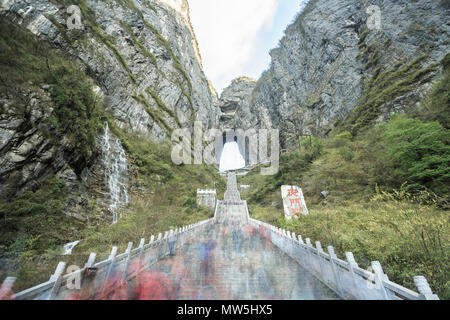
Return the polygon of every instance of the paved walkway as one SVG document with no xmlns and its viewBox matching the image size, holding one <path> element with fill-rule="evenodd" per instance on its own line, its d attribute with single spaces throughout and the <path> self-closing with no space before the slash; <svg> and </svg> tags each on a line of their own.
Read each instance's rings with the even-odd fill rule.
<svg viewBox="0 0 450 320">
<path fill-rule="evenodd" d="M 215 300 L 225 300 L 292 299 L 297 300 L 340 299 L 337 295 L 279 249 L 273 245 L 268 234 L 247 224 L 247 217 L 245 205 L 241 204 L 220 204 L 217 213 L 217 223 L 207 232 L 178 249 L 175 255 L 161 261 L 129 283 L 129 290 L 134 296 L 128 298 L 139 299 L 177 299 L 194 300 L 198 299 Z M 225 196 L 225 201 L 239 203 L 240 198 L 236 183 L 236 176 L 229 174 L 228 189 Z"/>
</svg>

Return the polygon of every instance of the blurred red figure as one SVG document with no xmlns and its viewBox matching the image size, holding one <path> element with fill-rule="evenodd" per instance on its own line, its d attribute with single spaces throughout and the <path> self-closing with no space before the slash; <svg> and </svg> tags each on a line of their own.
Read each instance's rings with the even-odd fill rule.
<svg viewBox="0 0 450 320">
<path fill-rule="evenodd" d="M 81 295 L 83 294 L 79 293 L 72 293 L 68 294 L 65 298 L 65 300 L 86 300 L 86 298 Z"/>
<path fill-rule="evenodd" d="M 14 293 L 12 290 L 12 288 L 14 284 L 16 279 L 14 278 L 9 277 L 5 279 L 5 281 L 0 286 L 0 300 L 15 300 Z"/>
<path fill-rule="evenodd" d="M 0 289 L 0 300 L 15 300 L 14 296 L 14 292 L 12 290 L 4 289 Z"/>
<path fill-rule="evenodd" d="M 173 300 L 172 287 L 169 280 L 168 276 L 163 273 L 159 271 L 150 271 L 142 274 L 136 278 L 135 300 Z"/>
<path fill-rule="evenodd" d="M 119 281 L 112 282 L 108 284 L 105 292 L 108 295 L 104 297 L 100 297 L 100 300 L 127 300 L 129 299 L 128 288 L 127 282 L 124 280 L 117 280 Z M 108 291 L 111 290 L 113 291 Z"/>
<path fill-rule="evenodd" d="M 253 228 L 253 227 L 249 225 L 245 225 L 244 228 L 243 228 L 246 235 L 249 236 L 252 234 Z"/>
</svg>

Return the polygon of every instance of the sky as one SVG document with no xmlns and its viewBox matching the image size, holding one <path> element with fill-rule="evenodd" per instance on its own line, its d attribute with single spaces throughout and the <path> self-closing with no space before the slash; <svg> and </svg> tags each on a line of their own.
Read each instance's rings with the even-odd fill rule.
<svg viewBox="0 0 450 320">
<path fill-rule="evenodd" d="M 269 68 L 270 62 L 269 51 L 277 46 L 278 42 L 282 37 L 286 28 L 293 20 L 305 0 L 189 0 L 191 22 L 198 41 L 204 69 L 207 78 L 211 80 L 219 95 L 225 87 L 229 86 L 233 79 L 242 76 L 247 76 L 253 79 L 257 80 L 263 71 Z"/>
</svg>

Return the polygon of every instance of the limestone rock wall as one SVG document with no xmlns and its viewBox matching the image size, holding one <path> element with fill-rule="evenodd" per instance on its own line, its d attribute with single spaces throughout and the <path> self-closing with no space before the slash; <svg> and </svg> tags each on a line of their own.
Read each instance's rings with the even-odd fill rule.
<svg viewBox="0 0 450 320">
<path fill-rule="evenodd" d="M 258 127 L 270 127 L 284 129 L 285 119 L 297 114 L 297 121 L 305 134 L 325 135 L 340 122 L 353 118 L 348 126 L 354 131 L 367 124 L 386 120 L 391 114 L 401 112 L 415 105 L 426 96 L 430 89 L 433 81 L 442 72 L 439 63 L 449 51 L 449 40 L 450 28 L 447 20 L 450 13 L 448 1 L 430 0 L 411 1 L 401 0 L 344 1 L 340 0 L 310 0 L 305 8 L 287 29 L 277 48 L 271 51 L 271 64 L 256 83 L 253 90 L 247 86 L 248 97 L 243 97 L 243 84 L 235 81 L 224 93 L 221 102 L 222 111 L 230 109 L 232 104 L 238 104 L 236 116 L 231 119 L 226 113 L 225 120 L 232 125 L 244 122 L 254 124 Z M 366 11 L 371 4 L 380 7 L 381 25 L 380 30 L 367 28 L 368 15 Z"/>
</svg>

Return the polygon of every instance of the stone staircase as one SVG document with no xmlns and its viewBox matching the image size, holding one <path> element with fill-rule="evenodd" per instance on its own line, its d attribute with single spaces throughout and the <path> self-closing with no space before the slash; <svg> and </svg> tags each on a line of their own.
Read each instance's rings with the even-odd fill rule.
<svg viewBox="0 0 450 320">
<path fill-rule="evenodd" d="M 12 290 L 16 277 L 7 277 L 0 287 L 0 299 L 35 300 L 246 300 L 314 300 L 339 299 L 378 300 L 440 300 L 433 292 L 424 276 L 414 276 L 414 282 L 419 293 L 391 282 L 378 261 L 372 261 L 371 266 L 373 272 L 359 267 L 351 252 L 346 252 L 346 260 L 338 259 L 332 246 L 328 246 L 326 253 L 318 240 L 313 247 L 310 239 L 276 227 L 250 217 L 246 201 L 242 201 L 238 192 L 235 173 L 231 171 L 228 175 L 227 189 L 223 201 L 217 201 L 214 218 L 151 236 L 148 243 L 144 237 L 134 250 L 132 242 L 128 243 L 126 252 L 118 254 L 118 247 L 113 247 L 108 259 L 96 262 L 96 253 L 91 253 L 87 262 L 82 269 L 66 271 L 67 263 L 61 260 L 48 281 L 16 293 Z"/>
<path fill-rule="evenodd" d="M 212 300 L 224 300 L 293 299 L 297 300 L 338 299 L 340 297 L 314 277 L 296 262 L 272 244 L 270 236 L 260 229 L 250 226 L 247 222 L 247 216 L 245 204 L 239 204 L 240 199 L 235 176 L 232 172 L 228 177 L 228 186 L 224 201 L 219 203 L 216 212 L 216 223 L 208 230 L 197 238 L 188 242 L 178 249 L 175 254 L 159 262 L 135 278 L 128 282 L 128 291 L 135 299 L 166 299 L 189 300 L 203 299 Z"/>
</svg>

